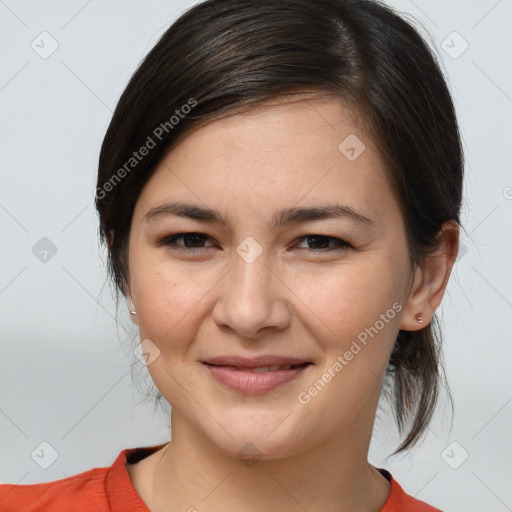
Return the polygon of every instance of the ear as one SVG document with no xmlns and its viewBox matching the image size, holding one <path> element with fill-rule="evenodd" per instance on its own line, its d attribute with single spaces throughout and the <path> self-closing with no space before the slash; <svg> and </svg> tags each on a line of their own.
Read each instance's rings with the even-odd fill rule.
<svg viewBox="0 0 512 512">
<path fill-rule="evenodd" d="M 136 307 L 131 290 L 130 285 L 129 283 L 125 281 L 123 289 L 124 289 L 124 293 L 129 311 L 136 311 Z M 130 313 L 130 317 L 133 322 L 137 325 L 138 325 L 138 316 Z"/>
<path fill-rule="evenodd" d="M 421 329 L 430 323 L 435 311 L 439 306 L 444 295 L 450 274 L 457 255 L 459 243 L 459 227 L 455 220 L 451 220 L 444 223 L 437 236 L 439 245 L 435 252 L 427 257 L 424 266 L 415 270 L 414 277 L 405 302 L 400 324 L 400 330 L 413 331 Z M 423 316 L 423 322 L 419 323 L 416 317 L 417 313 Z"/>
<path fill-rule="evenodd" d="M 136 311 L 136 308 L 131 291 L 129 282 L 125 281 L 123 287 L 123 294 L 127 300 L 127 304 L 129 311 Z M 107 242 L 111 247 L 114 239 L 115 232 L 113 230 L 109 230 L 107 236 Z M 130 317 L 133 322 L 138 326 L 138 320 L 137 316 L 130 313 Z"/>
</svg>

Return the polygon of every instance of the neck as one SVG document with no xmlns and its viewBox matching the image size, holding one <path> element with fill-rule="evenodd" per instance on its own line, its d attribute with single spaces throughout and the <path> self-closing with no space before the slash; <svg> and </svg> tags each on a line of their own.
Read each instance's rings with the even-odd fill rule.
<svg viewBox="0 0 512 512">
<path fill-rule="evenodd" d="M 328 439 L 322 444 L 292 456 L 275 460 L 263 458 L 248 460 L 227 455 L 202 435 L 192 428 L 180 414 L 173 410 L 171 421 L 172 441 L 159 456 L 153 475 L 153 487 L 148 505 L 152 512 L 166 511 L 215 512 L 237 509 L 242 509 L 246 512 L 273 510 L 320 512 L 342 512 L 351 510 L 368 511 L 380 510 L 389 497 L 389 482 L 366 461 L 371 434 L 371 429 L 362 436 L 361 431 L 347 433 Z"/>
</svg>

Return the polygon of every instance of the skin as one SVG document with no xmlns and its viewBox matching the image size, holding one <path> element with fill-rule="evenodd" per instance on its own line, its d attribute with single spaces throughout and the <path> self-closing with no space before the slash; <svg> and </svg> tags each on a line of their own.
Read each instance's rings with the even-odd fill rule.
<svg viewBox="0 0 512 512">
<path fill-rule="evenodd" d="M 302 512 L 379 511 L 389 497 L 389 482 L 366 461 L 384 372 L 399 329 L 416 330 L 428 325 L 443 296 L 458 247 L 458 228 L 454 221 L 444 224 L 439 249 L 420 270 L 410 267 L 403 215 L 373 142 L 345 107 L 332 98 L 313 97 L 283 102 L 211 122 L 191 132 L 163 159 L 142 191 L 133 214 L 129 246 L 129 282 L 125 283 L 128 306 L 138 312 L 132 319 L 139 326 L 141 340 L 149 339 L 160 353 L 147 367 L 157 388 L 172 407 L 172 441 L 166 448 L 127 468 L 134 487 L 151 510 L 216 512 L 239 509 L 248 512 L 267 510 Z M 302 357 L 314 363 L 299 378 L 261 395 L 245 395 L 227 388 L 212 378 L 200 360 L 225 354 L 250 356 L 272 354 Z M 372 226 L 345 217 L 272 227 L 272 215 L 287 207 L 323 206 L 329 202 L 349 206 L 372 220 Z M 298 394 L 306 390 L 328 370 L 364 329 L 374 325 L 397 302 L 402 307 L 326 386 L 305 405 L 298 402 Z M 143 217 L 152 208 L 170 201 L 181 201 L 216 210 L 229 222 L 228 226 L 163 214 L 148 222 Z M 356 134 L 366 147 L 358 158 L 351 162 L 337 147 L 350 134 Z M 245 260 L 235 250 L 250 235 L 263 251 L 252 263 Z M 241 462 L 239 452 L 248 441 L 257 447 L 261 457 L 252 467 Z M 172 234 L 192 232 L 207 235 L 199 239 L 178 239 L 175 246 L 158 245 L 159 241 Z M 335 240 L 303 238 L 311 234 L 346 240 L 351 246 L 338 249 Z M 423 314 L 423 325 L 417 322 L 415 314 Z"/>
</svg>

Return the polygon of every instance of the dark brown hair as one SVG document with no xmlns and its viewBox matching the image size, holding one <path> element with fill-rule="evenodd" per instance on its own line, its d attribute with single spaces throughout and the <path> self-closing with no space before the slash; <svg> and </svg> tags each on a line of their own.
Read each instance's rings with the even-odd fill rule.
<svg viewBox="0 0 512 512">
<path fill-rule="evenodd" d="M 451 98 L 435 56 L 414 27 L 382 3 L 367 0 L 209 0 L 192 7 L 175 21 L 144 59 L 128 83 L 117 105 L 103 142 L 99 159 L 96 204 L 100 220 L 100 239 L 108 246 L 108 270 L 116 290 L 117 302 L 124 289 L 128 270 L 127 251 L 133 210 L 142 189 L 163 157 L 188 133 L 205 122 L 248 110 L 285 96 L 305 92 L 325 93 L 350 105 L 369 128 L 385 162 L 388 173 L 404 213 L 411 263 L 420 267 L 438 242 L 436 236 L 444 222 L 453 219 L 459 224 L 463 175 L 462 152 L 457 122 Z M 441 336 L 435 315 L 431 324 L 416 332 L 400 331 L 388 364 L 386 392 L 393 400 L 396 420 L 401 434 L 408 427 L 405 437 L 395 454 L 413 446 L 426 430 L 435 408 L 443 375 L 440 357 Z M 133 153 L 143 147 L 148 148 L 143 157 Z"/>
</svg>

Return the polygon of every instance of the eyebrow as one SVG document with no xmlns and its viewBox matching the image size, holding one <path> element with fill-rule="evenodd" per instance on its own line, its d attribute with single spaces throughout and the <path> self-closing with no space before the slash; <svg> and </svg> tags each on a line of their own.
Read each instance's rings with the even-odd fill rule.
<svg viewBox="0 0 512 512">
<path fill-rule="evenodd" d="M 374 227 L 375 223 L 370 218 L 363 214 L 348 206 L 339 204 L 330 204 L 320 207 L 293 207 L 282 210 L 272 217 L 273 228 L 291 224 L 297 224 L 314 221 L 335 218 L 347 218 L 370 227 Z M 177 216 L 199 221 L 229 226 L 229 222 L 218 212 L 209 208 L 192 204 L 179 202 L 170 202 L 151 208 L 144 216 L 144 221 L 149 222 L 155 219 L 171 215 Z"/>
</svg>

